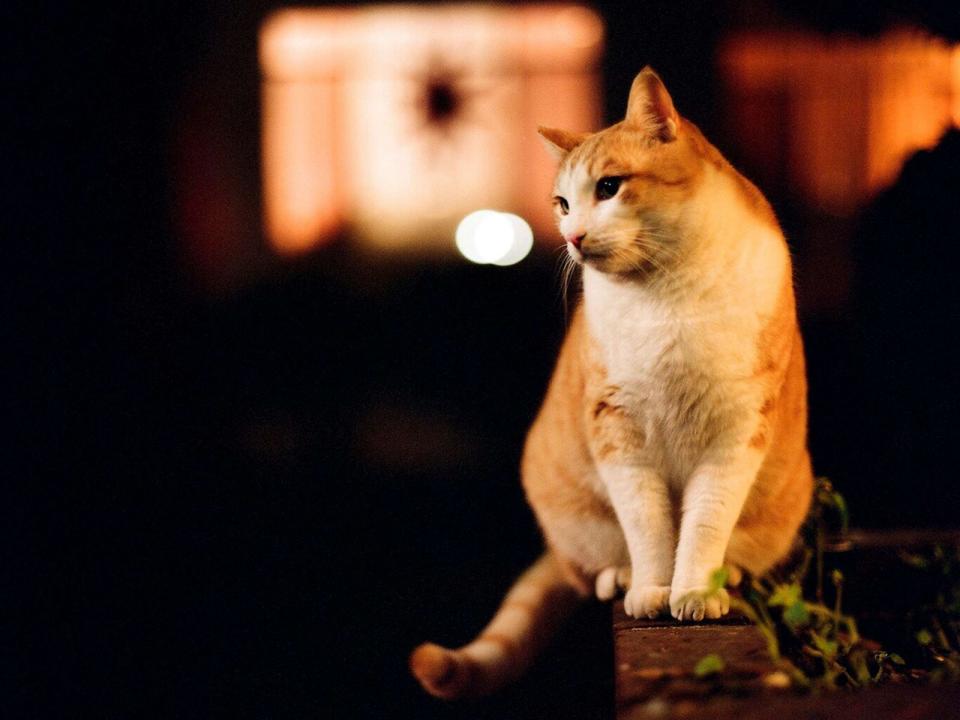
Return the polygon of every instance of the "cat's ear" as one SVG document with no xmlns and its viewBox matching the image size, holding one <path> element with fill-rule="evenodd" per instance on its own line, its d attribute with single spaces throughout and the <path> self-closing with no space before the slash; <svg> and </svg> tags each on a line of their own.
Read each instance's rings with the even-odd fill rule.
<svg viewBox="0 0 960 720">
<path fill-rule="evenodd" d="M 559 161 L 563 159 L 569 152 L 582 143 L 591 133 L 580 133 L 539 126 L 538 131 L 546 147 L 553 157 Z"/>
<path fill-rule="evenodd" d="M 630 91 L 625 123 L 642 129 L 649 134 L 662 141 L 669 142 L 676 139 L 680 126 L 679 117 L 668 92 L 659 76 L 647 65 L 634 79 Z"/>
</svg>

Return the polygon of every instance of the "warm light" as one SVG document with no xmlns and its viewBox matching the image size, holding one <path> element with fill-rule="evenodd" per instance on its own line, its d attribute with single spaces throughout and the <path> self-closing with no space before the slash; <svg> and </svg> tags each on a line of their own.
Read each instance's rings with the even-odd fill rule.
<svg viewBox="0 0 960 720">
<path fill-rule="evenodd" d="M 948 127 L 960 123 L 960 48 L 919 31 L 899 29 L 871 39 L 818 36 L 806 33 L 747 33 L 730 38 L 721 49 L 720 62 L 730 97 L 727 115 L 749 165 L 768 175 L 761 182 L 779 183 L 796 191 L 806 202 L 835 215 L 850 216 L 897 177 L 905 160 L 915 151 L 933 147 Z"/>
<path fill-rule="evenodd" d="M 532 247 L 533 237 L 531 227 L 518 215 L 490 210 L 479 210 L 468 215 L 459 224 L 456 231 L 456 244 L 462 255 L 474 263 L 506 266 L 515 264 L 527 256 Z"/>
<path fill-rule="evenodd" d="M 593 10 L 575 5 L 509 5 L 439 4 L 330 9 L 290 9 L 271 14 L 260 30 L 260 62 L 263 75 L 263 149 L 264 217 L 266 233 L 276 252 L 305 252 L 340 232 L 377 250 L 398 250 L 421 253 L 450 253 L 449 239 L 463 216 L 478 207 L 495 207 L 520 213 L 546 237 L 553 237 L 553 219 L 548 199 L 555 165 L 536 139 L 538 124 L 580 130 L 596 130 L 602 119 L 597 66 L 602 49 L 603 23 Z M 530 225 L 500 218 L 484 224 L 482 257 L 512 258 Z M 506 250 L 507 222 L 517 239 Z"/>
<path fill-rule="evenodd" d="M 955 127 L 960 128 L 960 45 L 955 45 L 952 54 L 951 66 L 952 88 L 952 120 Z"/>
<path fill-rule="evenodd" d="M 577 48 L 589 48 L 599 44 L 603 37 L 603 25 L 601 20 L 594 12 L 583 7 L 574 6 L 561 10 L 556 16 L 556 28 L 561 41 Z"/>
</svg>

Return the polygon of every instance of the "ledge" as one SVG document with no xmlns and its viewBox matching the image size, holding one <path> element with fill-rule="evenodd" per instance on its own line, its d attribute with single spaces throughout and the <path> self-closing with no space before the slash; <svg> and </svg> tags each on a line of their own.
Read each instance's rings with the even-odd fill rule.
<svg viewBox="0 0 960 720">
<path fill-rule="evenodd" d="M 776 687 L 779 679 L 767 655 L 764 640 L 746 619 L 732 615 L 719 621 L 680 624 L 670 619 L 635 620 L 624 615 L 622 600 L 613 604 L 612 629 L 615 640 L 616 720 L 662 719 L 715 720 L 823 719 L 892 720 L 903 718 L 960 718 L 960 685 L 893 684 L 856 691 L 839 691 L 814 696 Z M 829 566 L 841 566 L 851 588 L 870 588 L 870 592 L 851 593 L 857 616 L 882 623 L 899 616 L 914 605 L 916 584 L 909 568 L 895 559 L 899 549 L 919 549 L 938 544 L 960 544 L 960 530 L 907 531 L 853 532 L 828 547 Z M 723 681 L 696 678 L 693 671 L 699 660 L 714 652 L 724 659 Z"/>
</svg>

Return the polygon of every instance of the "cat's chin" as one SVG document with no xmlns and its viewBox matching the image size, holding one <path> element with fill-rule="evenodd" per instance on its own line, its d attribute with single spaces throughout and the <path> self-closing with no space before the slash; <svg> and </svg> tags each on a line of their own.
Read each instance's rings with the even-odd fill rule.
<svg viewBox="0 0 960 720">
<path fill-rule="evenodd" d="M 582 266 L 587 265 L 597 270 L 605 272 L 608 271 L 606 267 L 609 263 L 609 256 L 605 254 L 586 252 L 568 243 L 567 250 L 570 257 L 578 264 Z"/>
<path fill-rule="evenodd" d="M 655 268 L 650 262 L 645 260 L 632 264 L 626 264 L 617 260 L 609 255 L 594 254 L 596 255 L 579 253 L 577 256 L 571 253 L 571 257 L 580 265 L 612 277 L 627 279 L 649 276 Z"/>
<path fill-rule="evenodd" d="M 585 259 L 584 254 L 575 246 L 571 243 L 567 242 L 566 245 L 566 249 L 569 256 L 573 261 L 580 265 L 584 265 Z"/>
<path fill-rule="evenodd" d="M 615 274 L 616 271 L 611 267 L 611 263 L 609 257 L 597 254 L 592 255 L 581 253 L 573 259 L 583 267 L 588 267 L 595 271 L 607 274 Z"/>
<path fill-rule="evenodd" d="M 629 264 L 617 259 L 614 254 L 585 251 L 568 242 L 566 248 L 569 257 L 577 264 L 583 267 L 587 267 L 607 275 L 628 277 L 645 276 L 651 273 L 655 266 L 648 258 L 638 258 Z"/>
</svg>

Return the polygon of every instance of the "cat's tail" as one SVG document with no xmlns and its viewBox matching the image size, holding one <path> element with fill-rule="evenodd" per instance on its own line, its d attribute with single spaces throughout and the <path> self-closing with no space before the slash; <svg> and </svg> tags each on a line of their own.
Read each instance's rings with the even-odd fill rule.
<svg viewBox="0 0 960 720">
<path fill-rule="evenodd" d="M 411 670 L 426 690 L 435 696 L 449 700 L 487 695 L 520 676 L 565 617 L 578 603 L 581 596 L 566 579 L 555 557 L 547 552 L 522 574 L 507 594 L 494 617 L 475 640 L 455 651 L 430 643 L 422 644 L 413 651 L 409 661 Z"/>
</svg>

